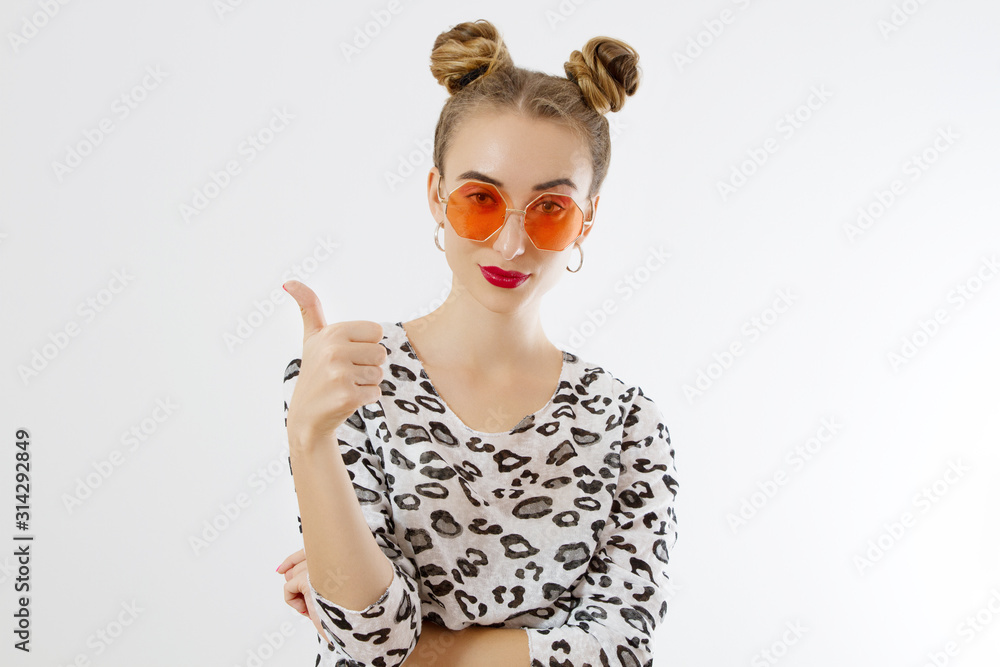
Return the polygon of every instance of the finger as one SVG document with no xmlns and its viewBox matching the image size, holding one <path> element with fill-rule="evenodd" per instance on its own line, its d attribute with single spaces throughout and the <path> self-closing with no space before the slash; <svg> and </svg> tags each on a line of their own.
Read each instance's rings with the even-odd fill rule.
<svg viewBox="0 0 1000 667">
<path fill-rule="evenodd" d="M 286 581 L 298 576 L 302 572 L 307 569 L 307 564 L 305 560 L 304 560 L 297 563 L 286 571 L 284 574 Z"/>
<path fill-rule="evenodd" d="M 344 335 L 349 340 L 354 342 L 378 344 L 384 336 L 383 327 L 377 322 L 365 320 L 356 320 L 352 321 L 345 321 L 337 323 L 338 332 Z"/>
<path fill-rule="evenodd" d="M 294 580 L 284 583 L 283 589 L 285 602 L 294 609 L 299 612 L 307 612 L 308 610 L 304 597 L 300 590 L 297 582 Z"/>
<path fill-rule="evenodd" d="M 307 606 L 303 597 L 299 596 L 285 601 L 291 607 L 298 613 L 305 615 L 308 615 Z"/>
<path fill-rule="evenodd" d="M 352 342 L 349 349 L 348 356 L 352 364 L 353 382 L 358 385 L 379 385 L 383 379 L 384 371 L 383 367 L 387 354 L 386 347 L 377 343 L 360 343 Z"/>
<path fill-rule="evenodd" d="M 305 559 L 304 547 L 285 558 L 278 567 L 276 572 L 282 573 L 286 572 L 286 570 Z"/>
<path fill-rule="evenodd" d="M 358 350 L 358 354 L 355 358 L 355 363 L 382 367 L 388 355 L 387 347 L 379 342 L 372 343 L 368 342 L 366 343 L 355 343 L 359 346 L 363 346 Z"/>
<path fill-rule="evenodd" d="M 318 297 L 307 285 L 295 280 L 290 280 L 282 285 L 299 305 L 303 320 L 304 330 L 304 339 L 308 339 L 312 335 L 326 326 L 325 317 Z"/>
<path fill-rule="evenodd" d="M 302 580 L 296 579 L 288 582 L 283 586 L 286 603 L 298 612 L 309 617 L 320 636 L 325 638 L 325 633 L 319 620 L 318 612 L 307 587 L 302 591 L 302 582 L 305 580 L 303 576 Z"/>
</svg>

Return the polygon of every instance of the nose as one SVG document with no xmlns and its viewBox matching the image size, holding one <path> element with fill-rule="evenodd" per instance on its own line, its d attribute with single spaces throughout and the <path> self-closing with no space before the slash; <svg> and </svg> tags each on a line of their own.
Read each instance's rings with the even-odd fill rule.
<svg viewBox="0 0 1000 667">
<path fill-rule="evenodd" d="M 509 261 L 524 253 L 527 245 L 530 241 L 527 237 L 523 223 L 524 213 L 509 208 L 504 224 L 493 245 L 494 249 L 501 253 L 505 260 Z"/>
</svg>

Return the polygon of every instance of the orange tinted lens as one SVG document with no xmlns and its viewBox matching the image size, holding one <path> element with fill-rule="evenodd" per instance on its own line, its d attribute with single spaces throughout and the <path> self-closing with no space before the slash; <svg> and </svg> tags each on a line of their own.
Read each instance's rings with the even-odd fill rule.
<svg viewBox="0 0 1000 667">
<path fill-rule="evenodd" d="M 459 187 L 449 195 L 447 202 L 447 216 L 458 236 L 471 240 L 482 241 L 488 238 L 501 227 L 504 221 L 506 206 L 498 191 L 491 185 L 475 182 L 469 182 Z"/>
<path fill-rule="evenodd" d="M 530 204 L 525 216 L 525 231 L 538 249 L 561 251 L 568 247 L 582 232 L 584 213 L 570 196 L 549 193 L 542 195 Z"/>
</svg>

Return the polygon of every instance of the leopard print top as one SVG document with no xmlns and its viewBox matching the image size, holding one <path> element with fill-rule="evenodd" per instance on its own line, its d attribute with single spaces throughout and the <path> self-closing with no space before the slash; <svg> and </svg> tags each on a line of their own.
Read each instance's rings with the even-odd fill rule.
<svg viewBox="0 0 1000 667">
<path fill-rule="evenodd" d="M 508 432 L 484 433 L 466 426 L 439 396 L 410 345 L 401 322 L 382 322 L 387 356 L 379 401 L 361 407 L 336 432 L 361 507 L 379 546 L 393 564 L 393 580 L 380 598 L 365 610 L 351 610 L 332 603 L 309 585 L 323 620 L 316 666 L 399 666 L 416 648 L 423 618 L 457 631 L 473 625 L 526 630 L 532 667 L 651 666 L 651 637 L 666 613 L 670 587 L 666 566 L 677 537 L 675 501 L 678 488 L 673 448 L 659 408 L 636 386 L 629 386 L 600 367 L 564 350 L 560 383 L 547 404 Z M 297 378 L 301 359 L 289 362 L 284 373 L 285 416 Z"/>
</svg>

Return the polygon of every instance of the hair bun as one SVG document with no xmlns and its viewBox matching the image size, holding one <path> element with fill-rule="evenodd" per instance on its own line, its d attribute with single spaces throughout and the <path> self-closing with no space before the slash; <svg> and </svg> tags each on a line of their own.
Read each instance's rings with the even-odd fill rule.
<svg viewBox="0 0 1000 667">
<path fill-rule="evenodd" d="M 498 68 L 513 66 L 513 61 L 496 27 L 489 21 L 481 19 L 474 22 L 463 22 L 440 34 L 435 40 L 431 55 L 431 72 L 440 84 L 446 87 L 450 94 L 455 94 L 478 78 L 489 74 Z"/>
<path fill-rule="evenodd" d="M 626 97 L 634 94 L 637 90 L 640 76 L 637 52 L 623 41 L 604 36 L 589 39 L 582 51 L 573 51 L 564 66 L 567 77 L 579 86 L 587 103 L 599 113 L 616 112 L 622 108 Z"/>
</svg>

